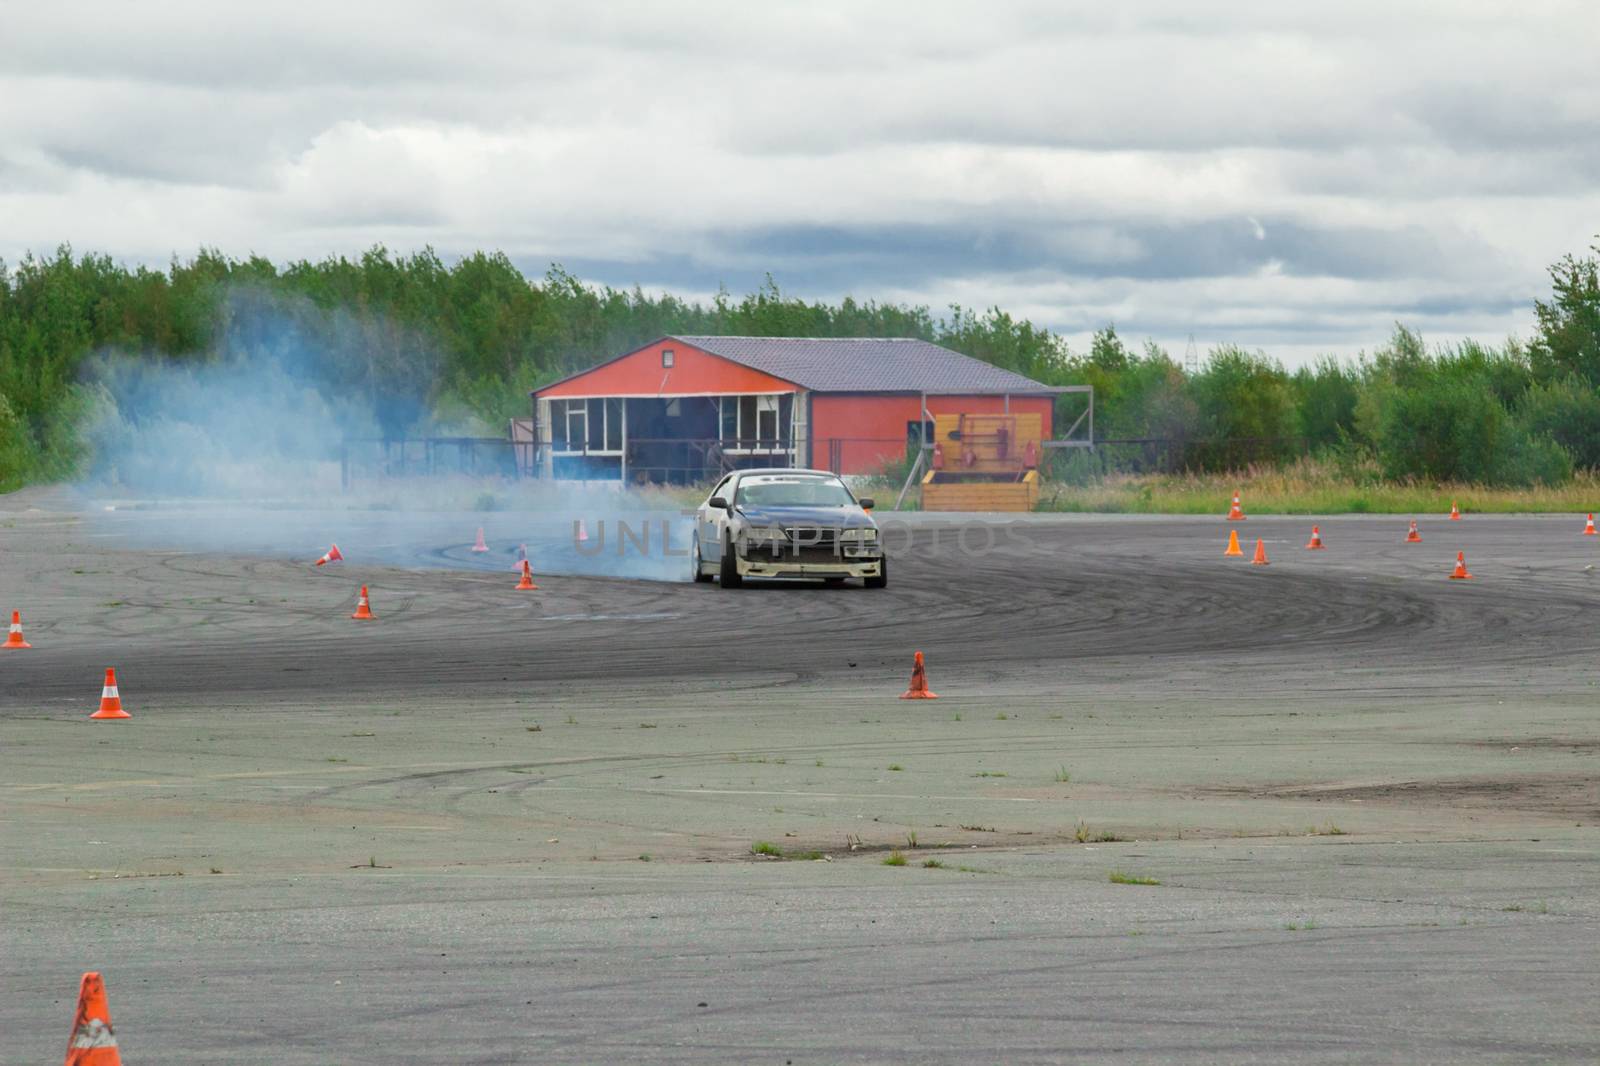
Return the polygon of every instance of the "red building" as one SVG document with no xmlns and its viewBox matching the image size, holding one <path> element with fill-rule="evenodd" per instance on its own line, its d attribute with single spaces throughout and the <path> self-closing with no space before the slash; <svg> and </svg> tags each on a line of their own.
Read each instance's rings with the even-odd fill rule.
<svg viewBox="0 0 1600 1066">
<path fill-rule="evenodd" d="M 727 468 L 782 466 L 825 468 L 844 474 L 871 474 L 905 458 L 925 430 L 931 441 L 934 415 L 1039 412 L 1048 439 L 1057 389 L 919 339 L 798 338 L 668 336 L 533 392 L 539 470 L 545 477 L 695 482 Z"/>
</svg>

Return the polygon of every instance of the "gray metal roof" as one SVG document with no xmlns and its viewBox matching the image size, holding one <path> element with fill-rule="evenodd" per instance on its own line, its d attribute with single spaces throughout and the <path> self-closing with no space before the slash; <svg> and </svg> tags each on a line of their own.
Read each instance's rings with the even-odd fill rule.
<svg viewBox="0 0 1600 1066">
<path fill-rule="evenodd" d="M 677 335 L 673 339 L 815 391 L 984 394 L 1056 392 L 1052 388 L 1015 373 L 919 339 L 907 338 L 798 338 Z"/>
</svg>

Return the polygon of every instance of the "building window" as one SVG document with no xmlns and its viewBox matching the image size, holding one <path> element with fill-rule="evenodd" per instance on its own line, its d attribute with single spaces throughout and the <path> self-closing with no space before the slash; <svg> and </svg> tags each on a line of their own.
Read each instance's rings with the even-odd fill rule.
<svg viewBox="0 0 1600 1066">
<path fill-rule="evenodd" d="M 661 364 L 663 368 L 672 368 L 675 364 L 675 352 L 671 349 L 662 349 L 661 354 Z"/>
<path fill-rule="evenodd" d="M 912 454 L 925 444 L 931 446 L 935 441 L 935 423 L 931 420 L 924 421 L 908 421 L 907 426 L 907 446 L 908 454 Z"/>
<path fill-rule="evenodd" d="M 782 451 L 783 443 L 780 435 L 778 395 L 722 396 L 720 418 L 722 440 L 733 449 L 743 451 Z"/>
<path fill-rule="evenodd" d="M 623 433 L 623 400 L 619 398 L 593 398 L 589 399 L 552 400 L 550 405 L 551 439 L 553 450 L 560 453 L 621 453 Z"/>
</svg>

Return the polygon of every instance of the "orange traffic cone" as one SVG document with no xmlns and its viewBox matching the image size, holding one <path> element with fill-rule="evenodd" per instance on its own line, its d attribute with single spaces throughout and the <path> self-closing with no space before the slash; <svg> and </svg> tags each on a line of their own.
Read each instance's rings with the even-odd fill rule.
<svg viewBox="0 0 1600 1066">
<path fill-rule="evenodd" d="M 1319 527 L 1314 525 L 1312 531 L 1310 540 L 1305 547 L 1308 550 L 1324 550 L 1325 546 L 1320 537 Z"/>
<path fill-rule="evenodd" d="M 1252 565 L 1264 566 L 1269 565 L 1264 546 L 1264 539 L 1258 538 L 1256 544 Z"/>
<path fill-rule="evenodd" d="M 101 699 L 98 710 L 89 716 L 92 719 L 124 719 L 132 717 L 123 708 L 113 667 L 106 669 Z"/>
<path fill-rule="evenodd" d="M 1461 520 L 1461 515 L 1455 501 L 1452 501 L 1451 511 L 1449 516 L 1450 520 L 1458 521 Z"/>
<path fill-rule="evenodd" d="M 899 697 L 905 699 L 937 699 L 937 695 L 929 690 L 926 677 L 923 654 L 921 651 L 916 651 L 914 657 L 913 671 L 908 690 Z"/>
<path fill-rule="evenodd" d="M 1225 557 L 1242 557 L 1243 555 L 1238 536 L 1237 530 L 1230 530 L 1229 538 L 1227 547 L 1224 553 Z"/>
<path fill-rule="evenodd" d="M 341 561 L 345 559 L 335 543 L 334 543 L 326 553 L 316 561 L 315 565 L 320 567 L 334 561 Z"/>
<path fill-rule="evenodd" d="M 1454 570 L 1449 576 L 1451 580 L 1460 580 L 1471 579 L 1474 577 L 1467 571 L 1464 559 L 1464 552 L 1458 551 L 1457 559 Z"/>
<path fill-rule="evenodd" d="M 64 1066 L 122 1066 L 112 1025 L 102 975 L 97 972 L 87 972 L 82 976 L 76 1014 L 65 1060 Z"/>
<path fill-rule="evenodd" d="M 1422 540 L 1415 520 L 1411 520 L 1408 533 L 1405 539 L 1407 543 L 1420 543 Z"/>
<path fill-rule="evenodd" d="M 525 559 L 521 565 L 521 579 L 515 587 L 516 590 L 535 590 L 539 587 L 533 582 L 531 575 L 531 564 Z"/>
<path fill-rule="evenodd" d="M 584 521 L 581 518 L 577 520 L 575 538 L 577 542 L 587 542 L 589 538 Z"/>
<path fill-rule="evenodd" d="M 11 649 L 27 649 L 33 646 L 24 639 L 20 619 L 20 611 L 13 610 L 8 636 L 5 642 L 0 647 Z"/>
<path fill-rule="evenodd" d="M 1595 526 L 1593 513 L 1588 513 L 1586 526 L 1583 532 L 1584 536 L 1594 536 L 1598 534 Z"/>
<path fill-rule="evenodd" d="M 490 551 L 485 542 L 483 528 L 479 527 L 477 531 L 476 541 L 470 550 L 475 553 L 484 553 Z"/>
<path fill-rule="evenodd" d="M 371 620 L 375 618 L 370 608 L 368 587 L 363 585 L 360 590 L 358 604 L 355 612 L 351 615 L 351 619 L 362 620 Z"/>
<path fill-rule="evenodd" d="M 1226 519 L 1232 521 L 1245 520 L 1246 518 L 1242 511 L 1241 506 L 1240 494 L 1237 490 L 1233 496 L 1231 507 Z"/>
</svg>

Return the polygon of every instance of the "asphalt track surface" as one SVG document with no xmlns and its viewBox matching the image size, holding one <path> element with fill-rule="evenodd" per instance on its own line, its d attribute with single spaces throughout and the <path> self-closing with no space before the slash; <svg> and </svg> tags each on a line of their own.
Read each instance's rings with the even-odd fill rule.
<svg viewBox="0 0 1600 1066">
<path fill-rule="evenodd" d="M 1302 550 L 1312 519 L 1249 519 L 1242 532 L 1265 539 L 1271 566 L 1224 558 L 1221 519 L 1031 518 L 1014 524 L 922 515 L 893 529 L 890 588 L 752 587 L 540 575 L 538 593 L 515 593 L 504 537 L 485 560 L 442 531 L 319 571 L 302 559 L 132 546 L 126 529 L 16 497 L 0 523 L 0 607 L 20 606 L 33 650 L 0 655 L 0 976 L 0 1063 L 38 1063 L 62 1052 L 80 972 L 103 971 L 125 1062 L 1594 1062 L 1600 1053 L 1600 694 L 1596 690 L 1600 545 L 1571 516 L 1423 518 L 1423 544 L 1403 544 L 1403 517 L 1318 518 L 1328 551 Z M 105 666 L 115 665 L 132 722 L 87 722 Z M 919 648 L 940 701 L 897 701 Z M 371 585 L 376 623 L 349 621 L 357 583 Z M 751 855 L 757 841 L 822 860 L 783 861 Z M 1445 579 L 1460 548 L 1476 579 Z"/>
</svg>

